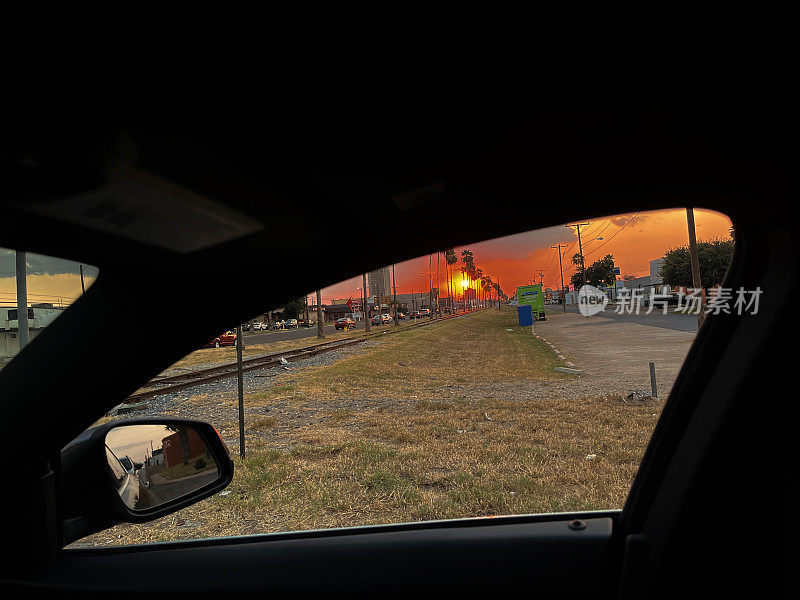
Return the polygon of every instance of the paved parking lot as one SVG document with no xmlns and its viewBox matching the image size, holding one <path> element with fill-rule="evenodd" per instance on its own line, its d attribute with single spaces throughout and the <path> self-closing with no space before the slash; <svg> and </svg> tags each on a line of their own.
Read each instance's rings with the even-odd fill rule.
<svg viewBox="0 0 800 600">
<path fill-rule="evenodd" d="M 608 313 L 587 317 L 569 310 L 566 314 L 549 309 L 547 320 L 535 323 L 534 330 L 556 346 L 565 358 L 587 373 L 575 387 L 591 386 L 593 393 L 620 393 L 633 389 L 650 390 L 649 362 L 655 362 L 659 397 L 666 398 L 683 363 L 695 336 L 697 317 L 685 315 L 619 315 Z M 686 331 L 693 322 L 695 331 Z"/>
<path fill-rule="evenodd" d="M 618 322 L 642 324 L 651 327 L 657 327 L 689 332 L 697 332 L 697 316 L 675 313 L 672 306 L 666 315 L 661 310 L 655 309 L 650 314 L 646 314 L 646 309 L 642 309 L 639 314 L 617 314 L 615 305 L 608 305 L 603 313 L 590 317 L 583 317 L 589 319 L 601 319 L 596 324 L 610 324 Z M 548 306 L 546 310 L 547 314 L 564 314 L 561 306 Z M 568 305 L 566 313 L 579 315 L 578 307 Z"/>
</svg>

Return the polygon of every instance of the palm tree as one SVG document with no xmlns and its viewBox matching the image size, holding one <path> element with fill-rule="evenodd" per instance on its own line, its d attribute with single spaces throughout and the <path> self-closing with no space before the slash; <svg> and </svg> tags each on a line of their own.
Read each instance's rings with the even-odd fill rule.
<svg viewBox="0 0 800 600">
<path fill-rule="evenodd" d="M 484 292 L 484 300 L 486 299 L 486 295 L 492 288 L 492 281 L 490 276 L 485 276 L 481 278 L 481 282 L 482 288 Z"/>
<path fill-rule="evenodd" d="M 449 273 L 448 289 L 451 305 L 451 309 L 453 308 L 454 294 L 452 272 L 453 265 L 454 265 L 458 262 L 458 258 L 454 250 L 455 249 L 448 249 L 444 251 L 444 255 L 446 264 L 446 269 Z"/>
<path fill-rule="evenodd" d="M 476 300 L 478 299 L 479 285 L 480 281 L 481 283 L 483 278 L 483 273 L 481 268 L 476 268 L 474 271 L 474 279 L 476 283 Z"/>
</svg>

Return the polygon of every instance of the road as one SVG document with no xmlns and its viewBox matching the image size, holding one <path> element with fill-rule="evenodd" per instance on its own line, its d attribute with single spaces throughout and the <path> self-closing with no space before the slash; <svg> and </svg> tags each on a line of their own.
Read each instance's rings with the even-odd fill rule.
<svg viewBox="0 0 800 600">
<path fill-rule="evenodd" d="M 280 341 L 300 339 L 308 337 L 317 337 L 317 328 L 315 324 L 313 327 L 309 328 L 302 327 L 298 329 L 280 330 L 267 331 L 244 333 L 244 337 L 245 345 L 262 344 Z M 371 325 L 371 329 L 377 330 L 388 329 L 394 326 L 394 324 L 380 326 L 376 325 Z M 326 334 L 336 331 L 333 323 L 325 325 L 324 330 Z M 357 322 L 355 330 L 364 330 L 364 322 Z M 400 325 L 405 324 L 409 320 L 401 320 Z"/>
<path fill-rule="evenodd" d="M 620 322 L 644 324 L 643 325 L 693 333 L 697 332 L 697 315 L 690 315 L 678 314 L 670 311 L 665 316 L 660 310 L 654 310 L 651 314 L 646 314 L 646 309 L 641 310 L 639 314 L 617 314 L 614 306 L 607 306 L 605 310 L 597 315 L 585 318 L 597 320 L 597 324 L 606 324 L 610 325 Z M 563 308 L 559 306 L 546 306 L 546 314 L 557 314 L 563 312 Z M 567 306 L 567 313 L 579 314 L 579 309 L 575 306 Z"/>
</svg>

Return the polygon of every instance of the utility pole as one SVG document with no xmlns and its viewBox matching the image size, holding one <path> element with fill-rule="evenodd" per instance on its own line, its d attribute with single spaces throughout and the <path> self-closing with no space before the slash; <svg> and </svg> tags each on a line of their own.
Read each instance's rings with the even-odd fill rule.
<svg viewBox="0 0 800 600">
<path fill-rule="evenodd" d="M 575 227 L 577 231 L 578 240 L 579 246 L 579 254 L 581 261 L 581 265 L 582 285 L 586 285 L 585 270 L 584 257 L 582 251 L 582 245 L 581 241 L 580 228 L 587 226 L 591 223 L 587 222 L 586 223 L 582 223 L 567 225 L 565 226 L 570 228 Z"/>
<path fill-rule="evenodd" d="M 80 274 L 81 282 L 82 294 L 85 293 L 84 274 L 84 267 L 81 263 L 80 268 Z"/>
<path fill-rule="evenodd" d="M 17 251 L 15 256 L 16 260 L 16 270 L 15 274 L 16 278 L 17 298 L 18 333 L 17 334 L 20 352 L 29 342 L 29 329 L 27 299 L 27 270 L 26 253 Z"/>
<path fill-rule="evenodd" d="M 382 282 L 383 277 L 382 277 L 378 284 L 377 289 L 377 294 L 376 301 L 378 312 L 379 321 L 379 325 L 382 325 L 382 304 L 383 284 L 383 280 Z M 381 270 L 381 276 L 383 273 Z"/>
<path fill-rule="evenodd" d="M 543 269 L 541 268 L 538 269 L 540 276 L 540 285 L 543 285 Z"/>
<path fill-rule="evenodd" d="M 439 304 L 440 290 L 441 285 L 440 274 L 439 267 L 440 269 L 440 256 L 441 252 L 437 251 L 437 286 L 436 309 L 438 314 L 440 308 Z"/>
<path fill-rule="evenodd" d="M 693 287 L 697 290 L 700 290 L 701 298 L 701 309 L 698 315 L 698 330 L 704 322 L 705 304 L 705 293 L 702 289 L 700 269 L 699 264 L 693 208 L 686 208 L 687 216 L 689 239 L 689 245 Z"/>
<path fill-rule="evenodd" d="M 397 308 L 397 303 L 396 296 L 397 294 L 396 285 L 395 266 L 393 263 L 392 268 L 392 273 L 393 295 L 393 305 L 394 323 L 396 327 L 399 323 L 398 324 Z"/>
<path fill-rule="evenodd" d="M 244 422 L 243 391 L 243 378 L 242 355 L 242 348 L 243 344 L 241 324 L 237 324 L 237 367 L 238 401 L 239 439 L 240 437 L 240 458 L 245 459 L 245 445 Z"/>
<path fill-rule="evenodd" d="M 363 303 L 362 312 L 364 316 L 365 326 L 365 332 L 370 332 L 370 321 L 368 303 L 368 299 L 369 293 L 367 285 L 367 276 L 365 272 L 362 276 L 363 280 Z"/>
<path fill-rule="evenodd" d="M 325 338 L 324 330 L 323 315 L 321 301 L 321 290 L 316 290 L 317 314 L 317 327 L 318 331 L 317 336 L 320 340 Z"/>
<path fill-rule="evenodd" d="M 433 307 L 432 287 L 432 277 L 431 273 L 432 269 L 432 254 L 429 254 L 429 269 L 428 273 L 429 277 L 429 310 Z"/>
<path fill-rule="evenodd" d="M 550 247 L 558 250 L 559 258 L 559 262 L 561 277 L 561 300 L 563 308 L 563 312 L 566 313 L 566 301 L 564 291 L 564 280 L 563 276 L 562 255 L 561 251 L 562 245 L 560 243 L 556 246 L 552 246 Z M 563 247 L 567 247 L 564 244 Z"/>
</svg>

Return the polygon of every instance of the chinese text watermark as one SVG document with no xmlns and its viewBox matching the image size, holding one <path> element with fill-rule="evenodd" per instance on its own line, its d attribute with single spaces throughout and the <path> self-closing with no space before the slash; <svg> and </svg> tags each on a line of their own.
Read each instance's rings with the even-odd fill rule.
<svg viewBox="0 0 800 600">
<path fill-rule="evenodd" d="M 688 288 L 671 293 L 665 286 L 660 292 L 646 293 L 640 289 L 621 289 L 617 295 L 614 312 L 618 314 L 649 314 L 656 311 L 666 314 L 670 311 L 686 314 L 721 314 L 754 315 L 758 313 L 760 298 L 763 292 L 759 286 L 754 290 L 737 289 L 720 287 L 710 288 L 705 295 L 705 303 L 702 289 Z M 581 286 L 578 296 L 579 311 L 587 317 L 605 310 L 609 302 L 607 294 L 601 290 L 589 285 Z"/>
</svg>

